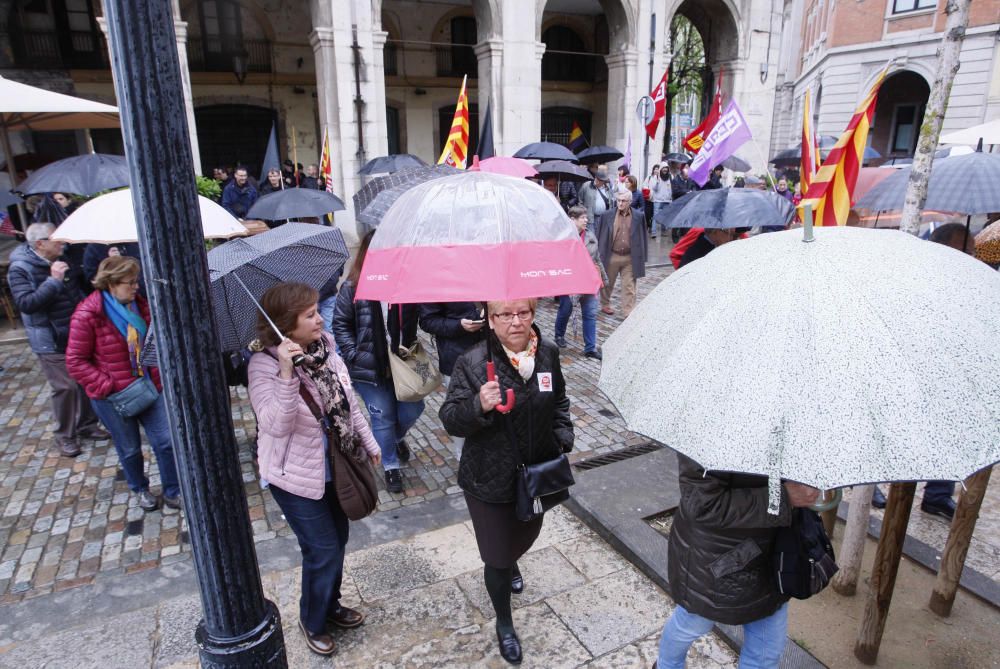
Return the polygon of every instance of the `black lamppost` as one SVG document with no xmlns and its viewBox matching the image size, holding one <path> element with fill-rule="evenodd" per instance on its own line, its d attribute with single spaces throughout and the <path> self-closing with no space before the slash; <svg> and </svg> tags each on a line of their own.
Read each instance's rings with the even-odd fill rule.
<svg viewBox="0 0 1000 669">
<path fill-rule="evenodd" d="M 202 667 L 286 667 L 284 644 L 278 609 L 263 596 L 230 412 L 230 403 L 209 295 L 207 267 L 170 0 L 105 0 L 105 11 L 126 155 L 129 163 L 135 213 L 171 427 L 204 615 L 195 633 Z"/>
</svg>

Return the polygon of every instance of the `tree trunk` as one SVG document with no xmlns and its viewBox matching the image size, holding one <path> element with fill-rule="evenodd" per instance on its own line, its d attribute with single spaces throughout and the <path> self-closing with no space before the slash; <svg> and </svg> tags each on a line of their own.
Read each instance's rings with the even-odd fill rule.
<svg viewBox="0 0 1000 669">
<path fill-rule="evenodd" d="M 840 570 L 834 576 L 831 583 L 834 590 L 845 597 L 855 595 L 868 532 L 871 499 L 874 491 L 874 485 L 864 486 L 855 486 L 853 490 L 842 542 L 840 546 L 838 564 Z"/>
<path fill-rule="evenodd" d="M 918 234 L 922 212 L 927 197 L 928 183 L 933 161 L 933 155 L 938 143 L 943 120 L 954 79 L 960 65 L 959 57 L 968 22 L 970 0 L 947 0 L 944 10 L 947 16 L 944 34 L 937 51 L 937 69 L 922 122 L 916 154 L 914 158 L 900 223 L 900 230 L 914 235 Z"/>
</svg>

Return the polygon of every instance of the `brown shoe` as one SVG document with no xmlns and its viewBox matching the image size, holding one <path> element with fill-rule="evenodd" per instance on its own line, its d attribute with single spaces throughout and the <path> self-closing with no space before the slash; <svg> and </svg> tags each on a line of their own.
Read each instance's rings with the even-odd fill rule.
<svg viewBox="0 0 1000 669">
<path fill-rule="evenodd" d="M 326 656 L 333 654 L 336 649 L 336 645 L 331 635 L 327 633 L 314 634 L 309 632 L 300 619 L 299 627 L 305 638 L 307 646 L 315 653 Z"/>
<path fill-rule="evenodd" d="M 82 452 L 78 442 L 75 440 L 67 439 L 65 440 L 60 440 L 58 445 L 61 455 L 65 457 L 69 457 L 73 458 L 79 456 Z"/>
<path fill-rule="evenodd" d="M 83 438 L 98 441 L 110 440 L 111 436 L 109 432 L 98 426 L 84 430 L 79 433 L 79 436 Z"/>
<path fill-rule="evenodd" d="M 365 621 L 365 615 L 358 611 L 345 606 L 341 606 L 338 611 L 327 617 L 327 622 L 341 628 L 349 629 L 358 627 Z"/>
<path fill-rule="evenodd" d="M 605 314 L 610 315 L 614 315 L 615 313 L 614 309 L 610 307 L 602 307 L 601 311 Z"/>
</svg>

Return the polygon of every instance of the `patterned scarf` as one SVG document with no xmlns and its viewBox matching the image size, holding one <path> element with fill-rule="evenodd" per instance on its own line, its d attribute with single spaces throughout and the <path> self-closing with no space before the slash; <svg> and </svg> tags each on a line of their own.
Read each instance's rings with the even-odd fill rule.
<svg viewBox="0 0 1000 669">
<path fill-rule="evenodd" d="M 130 363 L 133 377 L 143 376 L 144 373 L 140 363 L 141 351 L 148 327 L 145 321 L 139 313 L 134 301 L 127 306 L 121 303 L 107 291 L 102 291 L 103 304 L 105 313 L 125 339 L 127 343 Z"/>
<path fill-rule="evenodd" d="M 304 350 L 305 361 L 301 367 L 314 383 L 320 396 L 320 407 L 335 428 L 335 434 L 328 436 L 330 448 L 339 448 L 342 453 L 360 462 L 366 461 L 367 455 L 359 441 L 355 440 L 350 405 L 342 384 L 332 368 L 328 363 L 330 352 L 324 339 L 320 338 Z"/>
<path fill-rule="evenodd" d="M 532 376 L 535 366 L 535 356 L 538 346 L 538 337 L 533 328 L 530 333 L 528 346 L 526 350 L 522 352 L 516 353 L 501 344 L 510 361 L 512 366 L 517 370 L 522 379 L 526 381 Z"/>
</svg>

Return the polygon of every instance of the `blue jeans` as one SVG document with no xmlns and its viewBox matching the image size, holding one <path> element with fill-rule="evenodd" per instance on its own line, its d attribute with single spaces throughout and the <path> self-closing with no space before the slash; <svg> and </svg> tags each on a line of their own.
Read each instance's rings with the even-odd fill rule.
<svg viewBox="0 0 1000 669">
<path fill-rule="evenodd" d="M 144 465 L 139 428 L 141 423 L 157 460 L 164 495 L 175 498 L 180 491 L 170 428 L 168 422 L 164 396 L 162 392 L 154 404 L 136 417 L 126 418 L 120 415 L 109 401 L 100 399 L 91 399 L 92 408 L 109 432 L 130 489 L 134 492 L 149 490 L 149 481 L 144 472 Z"/>
<path fill-rule="evenodd" d="M 597 295 L 579 295 L 581 308 L 583 336 L 584 340 L 584 352 L 592 352 L 597 350 L 597 343 L 596 323 L 598 303 Z M 555 338 L 564 338 L 566 333 L 568 322 L 573 310 L 573 301 L 572 296 L 560 296 L 555 325 Z"/>
<path fill-rule="evenodd" d="M 651 227 L 651 234 L 655 237 L 658 233 L 658 228 L 662 228 L 665 234 L 668 230 L 667 227 L 660 224 L 657 220 L 657 213 L 662 209 L 668 206 L 671 202 L 653 202 L 653 217 Z"/>
<path fill-rule="evenodd" d="M 400 466 L 397 454 L 397 446 L 422 413 L 424 408 L 424 402 L 401 402 L 397 400 L 390 380 L 385 383 L 376 384 L 357 382 L 355 388 L 364 400 L 370 416 L 372 431 L 381 451 L 384 470 L 398 469 Z"/>
<path fill-rule="evenodd" d="M 739 669 L 772 669 L 778 666 L 786 640 L 788 607 L 787 602 L 770 616 L 743 625 L 744 641 L 739 660 Z M 689 612 L 679 605 L 663 628 L 656 669 L 684 669 L 686 656 L 692 643 L 699 638 L 710 632 L 714 624 L 711 620 Z"/>
<path fill-rule="evenodd" d="M 336 294 L 333 295 L 322 300 L 318 304 L 318 310 L 323 320 L 325 329 L 332 334 L 332 322 L 337 296 Z"/>
<path fill-rule="evenodd" d="M 323 498 L 316 500 L 302 497 L 283 490 L 274 485 L 268 487 L 297 538 L 302 556 L 302 574 L 300 608 L 300 619 L 307 630 L 314 634 L 326 632 L 326 618 L 339 610 L 345 549 L 349 536 L 349 521 L 339 504 L 334 484 L 327 483 Z"/>
</svg>

